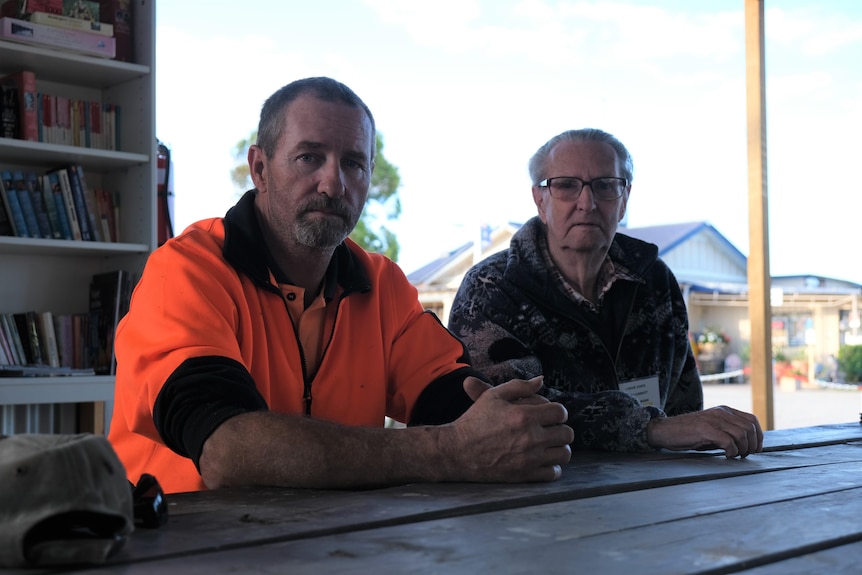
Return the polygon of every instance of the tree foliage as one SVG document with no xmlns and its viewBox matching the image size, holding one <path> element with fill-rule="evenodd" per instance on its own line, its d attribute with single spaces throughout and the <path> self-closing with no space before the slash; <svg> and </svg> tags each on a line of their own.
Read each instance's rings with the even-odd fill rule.
<svg viewBox="0 0 862 575">
<path fill-rule="evenodd" d="M 842 345 L 839 349 L 839 353 L 837 358 L 839 369 L 845 373 L 846 381 L 851 382 L 862 382 L 862 345 Z"/>
<path fill-rule="evenodd" d="M 390 163 L 383 154 L 383 139 L 379 131 L 376 135 L 376 147 L 375 168 L 373 172 L 369 191 L 364 210 L 350 237 L 366 250 L 382 253 L 394 261 L 398 259 L 399 247 L 395 234 L 385 226 L 383 222 L 397 219 L 402 211 L 398 191 L 400 184 L 400 176 L 397 167 Z M 231 170 L 231 178 L 235 186 L 242 191 L 253 187 L 247 162 L 248 149 L 257 139 L 256 129 L 248 137 L 237 142 L 233 151 L 238 164 Z"/>
</svg>

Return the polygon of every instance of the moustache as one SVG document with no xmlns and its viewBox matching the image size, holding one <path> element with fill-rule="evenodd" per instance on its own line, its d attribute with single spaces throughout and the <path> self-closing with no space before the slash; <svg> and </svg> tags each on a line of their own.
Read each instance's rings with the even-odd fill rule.
<svg viewBox="0 0 862 575">
<path fill-rule="evenodd" d="M 309 200 L 305 205 L 301 211 L 302 215 L 315 211 L 324 211 L 332 213 L 346 219 L 352 215 L 349 207 L 346 202 L 339 198 L 331 198 L 325 195 L 320 196 Z"/>
</svg>

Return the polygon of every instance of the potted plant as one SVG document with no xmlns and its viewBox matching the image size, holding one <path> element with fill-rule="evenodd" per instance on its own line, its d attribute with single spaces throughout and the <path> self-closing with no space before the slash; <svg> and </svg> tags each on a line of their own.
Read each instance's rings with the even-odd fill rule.
<svg viewBox="0 0 862 575">
<path fill-rule="evenodd" d="M 726 349 L 730 339 L 724 332 L 714 327 L 708 327 L 697 335 L 696 340 L 699 355 L 706 359 L 722 359 L 727 355 Z"/>
</svg>

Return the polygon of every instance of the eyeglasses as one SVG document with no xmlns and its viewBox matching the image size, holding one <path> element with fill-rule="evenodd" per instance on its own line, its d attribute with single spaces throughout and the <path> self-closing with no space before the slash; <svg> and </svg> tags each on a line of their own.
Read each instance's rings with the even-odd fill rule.
<svg viewBox="0 0 862 575">
<path fill-rule="evenodd" d="M 552 197 L 563 201 L 574 201 L 578 199 L 585 186 L 590 186 L 595 200 L 610 201 L 620 197 L 628 183 L 626 178 L 610 177 L 602 177 L 587 181 L 574 177 L 553 177 L 541 181 L 536 185 L 549 188 Z"/>
</svg>

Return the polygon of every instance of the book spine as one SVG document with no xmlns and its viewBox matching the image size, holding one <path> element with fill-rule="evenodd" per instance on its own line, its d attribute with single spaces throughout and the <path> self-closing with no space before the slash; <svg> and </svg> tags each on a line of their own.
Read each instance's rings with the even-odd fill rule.
<svg viewBox="0 0 862 575">
<path fill-rule="evenodd" d="M 51 46 L 89 55 L 107 58 L 114 58 L 116 54 L 116 43 L 115 38 L 87 32 L 43 25 L 3 16 L 0 20 L 0 37 L 10 40 L 34 45 Z"/>
<path fill-rule="evenodd" d="M 9 197 L 6 190 L 5 173 L 0 172 L 0 202 L 2 202 L 0 218 L 5 216 L 5 223 L 0 227 L 3 235 L 18 236 L 16 217 L 11 206 Z M 23 219 L 23 214 L 20 215 Z M 20 205 L 18 209 L 20 212 Z M 11 175 L 8 177 L 11 179 Z"/>
<path fill-rule="evenodd" d="M 86 203 L 80 181 L 77 175 L 77 170 L 75 164 L 68 167 L 68 179 L 72 189 L 72 195 L 74 202 L 74 206 L 81 232 L 83 241 L 92 241 L 92 237 L 89 224 L 89 216 Z"/>
<path fill-rule="evenodd" d="M 1 322 L 0 325 L 0 345 L 2 345 L 3 350 L 6 360 L 5 365 L 16 365 L 16 359 L 8 336 L 5 329 L 3 327 Z"/>
<path fill-rule="evenodd" d="M 59 169 L 55 171 L 57 175 L 61 188 L 65 204 L 73 239 L 76 240 L 82 240 L 83 238 L 77 215 L 73 193 L 67 169 Z"/>
<path fill-rule="evenodd" d="M 114 215 L 112 193 L 105 189 L 101 188 L 96 190 L 98 202 L 100 219 L 102 224 L 103 234 L 105 241 L 117 242 L 116 229 L 114 222 Z"/>
<path fill-rule="evenodd" d="M 85 172 L 82 166 L 78 164 L 73 166 L 75 175 L 77 176 L 82 192 L 88 216 L 88 221 L 91 237 L 93 241 L 109 241 L 102 238 L 100 221 L 99 223 L 97 199 L 95 197 L 94 190 L 87 184 Z"/>
<path fill-rule="evenodd" d="M 99 0 L 100 8 L 100 20 L 111 24 L 114 30 L 115 48 L 115 58 L 120 61 L 134 62 L 133 48 L 134 44 L 132 35 L 133 25 L 133 13 L 132 0 Z"/>
<path fill-rule="evenodd" d="M 55 172 L 50 172 L 43 177 L 47 180 L 46 185 L 51 195 L 51 201 L 54 203 L 62 239 L 72 240 L 73 237 L 68 217 L 66 205 L 59 179 Z M 49 199 L 46 198 L 46 204 Z"/>
<path fill-rule="evenodd" d="M 10 359 L 8 357 L 6 351 L 5 341 L 5 337 L 0 330 L 0 365 L 5 366 L 11 365 Z"/>
<path fill-rule="evenodd" d="M 12 185 L 9 193 L 16 196 L 26 223 L 27 237 L 36 238 L 40 238 L 40 232 L 38 223 L 36 219 L 36 214 L 32 203 L 23 172 L 17 171 L 12 173 Z"/>
<path fill-rule="evenodd" d="M 60 314 L 54 316 L 55 332 L 58 347 L 60 366 L 70 368 L 74 366 L 73 339 L 73 329 L 72 316 L 68 314 Z"/>
<path fill-rule="evenodd" d="M 23 346 L 19 335 L 17 331 L 17 326 L 11 314 L 4 313 L 0 315 L 0 321 L 14 358 L 16 365 L 22 365 L 26 364 L 26 358 L 24 354 Z"/>
<path fill-rule="evenodd" d="M 42 337 L 42 341 L 43 345 L 45 362 L 52 367 L 60 367 L 59 352 L 57 344 L 52 312 L 47 311 L 38 314 L 40 333 Z"/>
<path fill-rule="evenodd" d="M 76 18 L 45 12 L 32 12 L 29 16 L 29 21 L 38 24 L 54 26 L 99 34 L 106 36 L 113 36 L 113 25 L 106 23 Z"/>
<path fill-rule="evenodd" d="M 49 239 L 53 238 L 53 232 L 44 199 L 39 178 L 34 172 L 25 173 L 25 178 L 27 189 L 35 215 L 40 235 L 42 238 Z"/>
<path fill-rule="evenodd" d="M 19 134 L 19 110 L 17 89 L 13 87 L 5 87 L 0 83 L 0 95 L 2 95 L 2 107 L 0 107 L 0 137 L 7 138 L 18 138 Z"/>
<path fill-rule="evenodd" d="M 22 346 L 27 365 L 43 365 L 44 363 L 36 319 L 36 313 L 32 311 L 22 312 L 12 314 Z"/>
<path fill-rule="evenodd" d="M 42 200 L 48 217 L 53 239 L 71 239 L 65 237 L 50 180 L 48 175 L 42 175 L 39 179 L 42 195 Z"/>
<path fill-rule="evenodd" d="M 38 141 L 38 110 L 35 72 L 24 70 L 3 77 L 0 81 L 6 86 L 14 87 L 18 97 L 18 138 L 23 140 Z"/>
<path fill-rule="evenodd" d="M 15 228 L 12 219 L 11 212 L 8 207 L 8 204 L 5 193 L 0 193 L 0 236 L 15 236 L 16 234 Z"/>
</svg>

